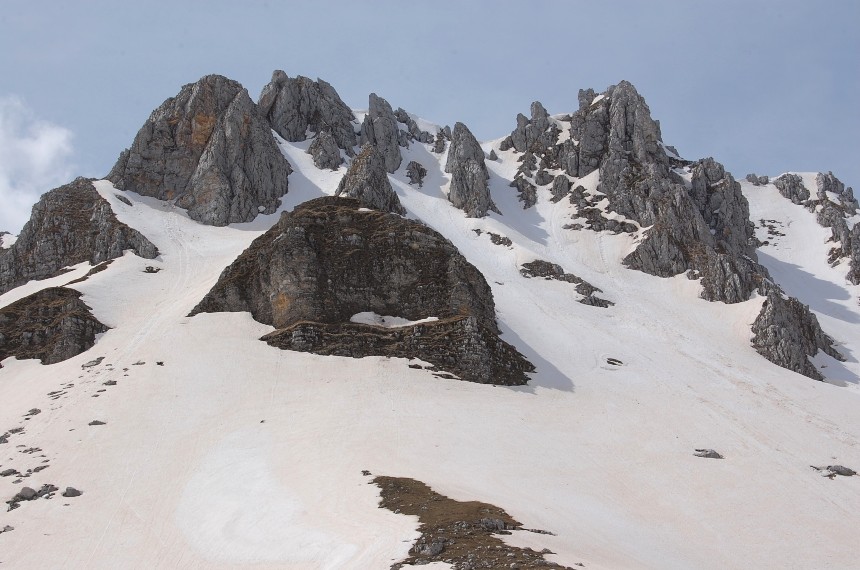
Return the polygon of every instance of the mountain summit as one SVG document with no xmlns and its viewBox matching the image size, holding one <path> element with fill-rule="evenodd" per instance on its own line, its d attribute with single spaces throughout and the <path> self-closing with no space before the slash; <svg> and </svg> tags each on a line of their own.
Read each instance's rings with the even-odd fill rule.
<svg viewBox="0 0 860 570">
<path fill-rule="evenodd" d="M 0 235 L 0 488 L 8 508 L 0 522 L 0 563 L 10 567 L 405 568 L 426 564 L 440 568 L 846 568 L 856 564 L 854 528 L 859 522 L 860 376 L 860 208 L 852 190 L 830 172 L 734 176 L 713 157 L 688 159 L 666 142 L 642 95 L 628 82 L 572 95 L 570 112 L 553 115 L 537 100 L 490 141 L 478 142 L 466 124 L 433 125 L 371 92 L 366 109 L 349 109 L 330 83 L 275 71 L 256 103 L 238 82 L 213 74 L 185 86 L 154 111 L 104 180 L 78 179 L 43 194 L 20 236 Z"/>
</svg>

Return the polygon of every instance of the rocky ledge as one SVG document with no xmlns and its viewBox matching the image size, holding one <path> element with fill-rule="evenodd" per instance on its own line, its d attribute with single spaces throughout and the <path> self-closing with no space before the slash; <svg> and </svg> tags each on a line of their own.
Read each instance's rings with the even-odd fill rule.
<svg viewBox="0 0 860 570">
<path fill-rule="evenodd" d="M 12 356 L 22 359 L 37 358 L 44 364 L 53 364 L 85 352 L 95 344 L 95 334 L 105 332 L 109 329 L 94 317 L 80 298 L 83 294 L 72 289 L 55 287 L 39 291 L 0 309 L 0 361 Z"/>
<path fill-rule="evenodd" d="M 491 290 L 480 272 L 465 260 L 452 243 L 425 225 L 387 212 L 367 209 L 356 199 L 329 197 L 309 201 L 282 215 L 279 222 L 259 238 L 223 272 L 217 283 L 191 313 L 249 311 L 255 319 L 280 329 L 263 338 L 272 345 L 293 350 L 358 357 L 373 355 L 422 359 L 465 380 L 504 385 L 524 385 L 534 368 L 516 349 L 499 339 Z M 365 312 L 395 316 L 414 322 L 395 329 L 349 322 L 353 316 Z M 435 317 L 437 321 L 413 323 Z"/>
<path fill-rule="evenodd" d="M 63 268 L 83 262 L 89 262 L 94 265 L 123 255 L 124 250 L 130 249 L 139 256 L 149 259 L 155 258 L 159 251 L 146 237 L 118 220 L 107 201 L 100 196 L 89 179 L 79 178 L 72 182 L 46 193 L 33 208 L 31 218 L 22 230 L 18 239 L 9 249 L 0 250 L 0 294 L 34 279 L 45 279 L 63 273 Z"/>
</svg>

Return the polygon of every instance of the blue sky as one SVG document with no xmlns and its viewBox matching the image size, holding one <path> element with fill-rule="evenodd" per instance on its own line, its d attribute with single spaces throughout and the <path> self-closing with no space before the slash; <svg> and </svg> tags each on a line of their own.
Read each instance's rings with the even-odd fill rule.
<svg viewBox="0 0 860 570">
<path fill-rule="evenodd" d="M 5 0 L 0 15 L 0 216 L 0 228 L 15 231 L 39 194 L 76 175 L 104 176 L 153 109 L 182 86 L 208 73 L 219 73 L 242 82 L 255 100 L 274 69 L 329 80 L 349 106 L 365 108 L 370 91 L 426 119 L 443 124 L 464 121 L 480 139 L 498 138 L 513 129 L 517 112 L 527 113 L 531 101 L 540 100 L 552 114 L 575 110 L 579 88 L 602 89 L 625 78 L 635 84 L 661 123 L 664 140 L 690 159 L 713 155 L 739 178 L 752 171 L 774 175 L 787 170 L 831 170 L 848 185 L 860 186 L 860 38 L 860 3 L 855 0 L 804 2 L 792 0 L 507 1 L 387 1 L 244 2 L 76 1 Z"/>
</svg>

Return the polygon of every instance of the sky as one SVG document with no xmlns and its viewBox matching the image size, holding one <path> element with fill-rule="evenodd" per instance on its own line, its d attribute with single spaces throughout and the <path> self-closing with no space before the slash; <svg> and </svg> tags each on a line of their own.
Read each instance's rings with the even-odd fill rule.
<svg viewBox="0 0 860 570">
<path fill-rule="evenodd" d="M 66 1 L 4 0 L 0 16 L 0 229 L 17 232 L 40 194 L 77 176 L 103 177 L 155 107 L 205 74 L 218 73 L 242 82 L 255 101 L 274 70 L 328 80 L 351 107 L 365 108 L 371 91 L 412 113 L 439 124 L 465 123 L 480 140 L 502 137 L 514 129 L 516 113 L 528 114 L 530 102 L 540 100 L 551 114 L 575 111 L 579 88 L 600 90 L 626 79 L 636 86 L 661 124 L 664 141 L 689 159 L 713 156 L 739 179 L 751 172 L 774 176 L 786 171 L 830 171 L 860 192 L 860 33 L 860 2 L 853 0 L 751 0 L 459 1 L 409 2 L 401 0 L 231 1 Z"/>
</svg>

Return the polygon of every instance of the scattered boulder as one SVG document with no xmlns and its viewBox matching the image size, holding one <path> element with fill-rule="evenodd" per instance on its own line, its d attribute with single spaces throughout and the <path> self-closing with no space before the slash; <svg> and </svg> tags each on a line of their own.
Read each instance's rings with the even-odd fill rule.
<svg viewBox="0 0 860 570">
<path fill-rule="evenodd" d="M 68 497 L 68 498 L 81 496 L 83 493 L 79 490 L 73 487 L 68 487 L 63 491 L 62 496 L 64 497 Z"/>
<path fill-rule="evenodd" d="M 274 70 L 270 83 L 262 89 L 258 104 L 260 111 L 277 133 L 288 142 L 306 141 L 308 131 L 318 134 L 325 131 L 330 133 L 337 147 L 344 150 L 349 156 L 353 156 L 356 138 L 353 126 L 354 115 L 330 84 L 320 79 L 314 81 L 301 75 L 291 79 L 282 70 Z"/>
<path fill-rule="evenodd" d="M 597 292 L 602 292 L 599 288 L 595 287 L 574 274 L 566 273 L 560 265 L 551 263 L 547 261 L 538 259 L 528 263 L 522 264 L 520 272 L 523 277 L 530 278 L 535 278 L 539 277 L 549 280 L 556 280 L 568 282 L 576 285 L 576 292 L 584 296 L 579 302 L 583 304 L 605 308 L 615 304 L 611 302 L 593 295 Z"/>
<path fill-rule="evenodd" d="M 463 123 L 457 122 L 451 136 L 451 144 L 444 172 L 452 174 L 448 199 L 455 207 L 464 210 L 468 217 L 484 217 L 489 210 L 499 213 L 491 198 L 488 184 L 489 174 L 485 164 L 483 151 L 474 136 Z"/>
<path fill-rule="evenodd" d="M 850 468 L 840 465 L 831 465 L 823 467 L 811 466 L 814 469 L 820 472 L 825 477 L 833 479 L 838 475 L 848 477 L 856 475 L 858 473 Z"/>
<path fill-rule="evenodd" d="M 187 210 L 191 218 L 202 223 L 221 226 L 231 223 L 252 221 L 259 213 L 272 214 L 280 205 L 280 199 L 287 191 L 291 167 L 279 150 L 271 133 L 270 124 L 239 83 L 218 75 L 209 75 L 192 84 L 185 85 L 176 96 L 168 99 L 154 111 L 138 133 L 131 147 L 123 152 L 108 177 L 117 188 L 160 199 L 174 201 L 176 205 Z"/>
<path fill-rule="evenodd" d="M 336 189 L 335 196 L 340 196 L 357 199 L 366 207 L 402 215 L 405 214 L 405 210 L 401 204 L 388 179 L 382 157 L 377 148 L 370 144 L 365 144 L 361 151 L 355 158 Z"/>
<path fill-rule="evenodd" d="M 324 130 L 319 132 L 310 146 L 307 151 L 313 158 L 314 163 L 317 168 L 335 170 L 343 163 L 343 159 L 341 155 L 340 150 L 335 140 L 329 131 Z"/>
<path fill-rule="evenodd" d="M 695 449 L 694 455 L 698 457 L 707 458 L 718 459 L 722 459 L 725 457 L 713 449 L 702 448 L 700 449 Z"/>
<path fill-rule="evenodd" d="M 53 364 L 80 354 L 93 346 L 96 335 L 109 329 L 93 316 L 88 306 L 81 301 L 81 293 L 72 289 L 54 287 L 41 290 L 0 309 L 0 361 L 11 356 L 21 359 L 37 358 L 44 364 Z"/>
<path fill-rule="evenodd" d="M 87 425 L 91 426 L 95 426 L 106 425 L 106 422 L 99 420 L 93 420 Z"/>
<path fill-rule="evenodd" d="M 381 211 L 361 211 L 361 203 L 353 199 L 330 197 L 309 201 L 282 215 L 280 222 L 259 238 L 223 272 L 218 282 L 192 312 L 247 311 L 258 321 L 279 329 L 263 338 L 271 344 L 287 349 L 359 357 L 373 354 L 422 359 L 465 380 L 498 384 L 525 384 L 533 367 L 511 346 L 499 339 L 491 290 L 478 270 L 466 261 L 451 242 L 423 224 Z M 412 322 L 435 316 L 439 320 L 392 328 L 350 322 L 353 315 L 369 311 L 381 315 L 395 315 Z"/>
<path fill-rule="evenodd" d="M 378 97 L 374 92 L 369 95 L 369 108 L 361 127 L 360 144 L 364 145 L 368 144 L 375 145 L 384 159 L 385 170 L 389 173 L 394 173 L 400 166 L 402 160 L 400 149 L 401 143 L 397 119 L 390 105 L 385 99 Z"/>
<path fill-rule="evenodd" d="M 34 279 L 43 279 L 63 274 L 63 268 L 83 262 L 89 262 L 93 265 L 121 256 L 126 249 L 146 259 L 154 259 L 158 254 L 158 250 L 146 237 L 118 220 L 107 201 L 98 194 L 90 179 L 78 178 L 72 182 L 50 191 L 43 195 L 33 207 L 30 220 L 26 223 L 15 243 L 9 249 L 0 249 L 0 294 Z"/>
</svg>

